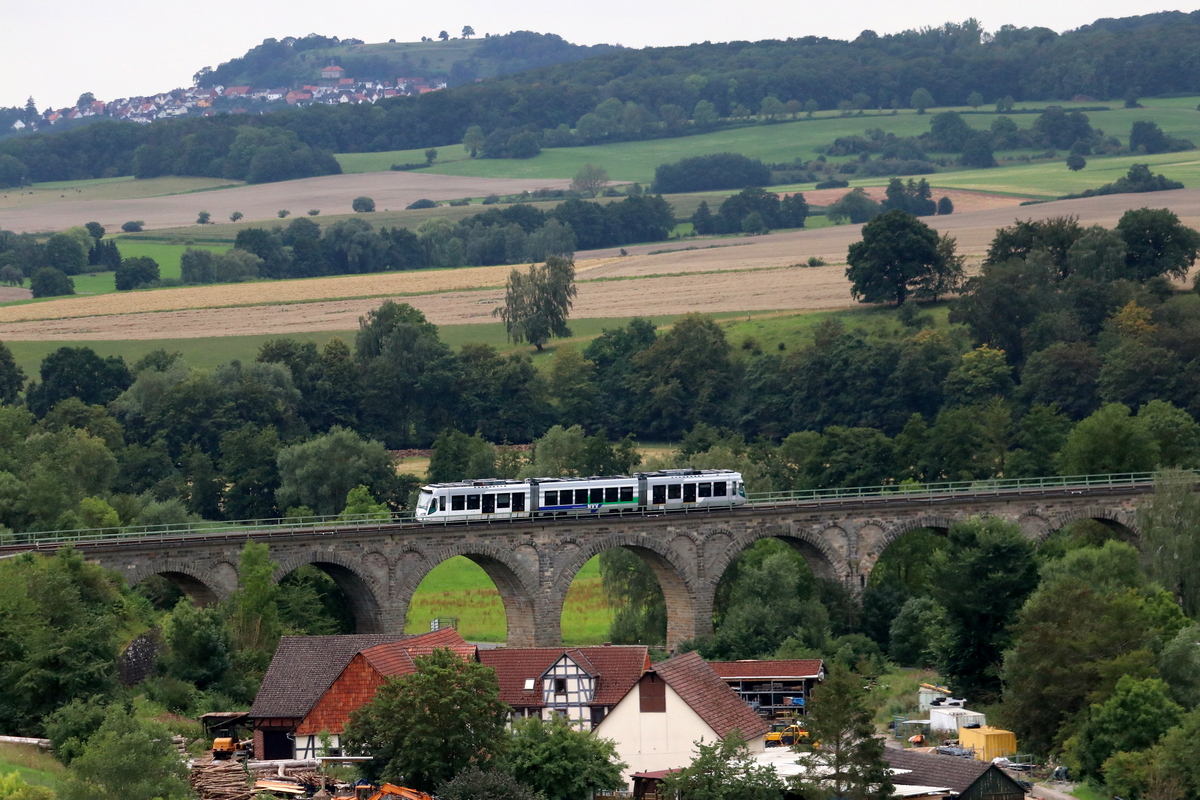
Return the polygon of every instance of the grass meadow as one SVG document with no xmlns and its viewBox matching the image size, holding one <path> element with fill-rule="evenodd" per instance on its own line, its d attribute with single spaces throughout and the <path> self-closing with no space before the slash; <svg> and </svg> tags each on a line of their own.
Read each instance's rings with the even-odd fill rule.
<svg viewBox="0 0 1200 800">
<path fill-rule="evenodd" d="M 468 641 L 503 642 L 507 634 L 504 610 L 498 591 L 483 569 L 465 557 L 460 556 L 448 560 L 434 568 L 420 584 L 409 607 L 405 630 L 408 634 L 428 631 L 430 620 L 439 617 L 457 617 L 459 633 Z M 577 575 L 568 592 L 561 619 L 563 642 L 568 645 L 598 644 L 604 642 L 613 613 L 603 597 L 598 557 L 588 561 Z"/>
<path fill-rule="evenodd" d="M 603 166 L 613 180 L 651 182 L 656 166 L 686 157 L 729 151 L 775 163 L 817 158 L 817 149 L 830 144 L 839 136 L 862 135 L 866 129 L 877 127 L 900 136 L 913 136 L 928 131 L 931 114 L 950 109 L 963 113 L 971 126 L 986 130 L 998 115 L 990 106 L 976 110 L 968 108 L 936 109 L 924 116 L 907 109 L 897 113 L 869 111 L 860 116 L 843 117 L 834 112 L 822 112 L 809 119 L 727 129 L 685 137 L 543 150 L 537 157 L 524 160 L 470 159 L 460 144 L 440 146 L 434 166 L 419 171 L 451 175 L 521 178 L 570 178 L 585 162 Z M 1107 103 L 1033 103 L 1017 107 L 1016 111 L 1038 112 L 1051 104 L 1069 109 L 1105 105 L 1109 111 L 1086 112 L 1092 125 L 1126 143 L 1134 120 L 1154 120 L 1167 134 L 1200 143 L 1200 111 L 1195 110 L 1199 98 L 1144 99 L 1142 109 L 1123 109 L 1119 101 Z M 339 154 L 337 158 L 347 173 L 388 170 L 392 164 L 424 161 L 423 149 L 377 153 Z M 1019 126 L 1028 127 L 1035 117 L 1030 113 L 1012 113 Z M 1036 180 L 1015 190 L 1019 194 L 1042 188 Z M 997 154 L 1000 159 L 1030 154 L 1024 151 Z M 1044 162 L 1032 165 L 1033 173 L 1046 168 Z M 1102 181 L 1082 183 L 1081 189 L 1099 185 Z M 983 173 L 999 174 L 1011 168 L 1004 167 Z M 874 186 L 887 181 L 877 178 L 865 183 Z M 1016 179 L 1027 178 L 1030 172 L 1016 172 Z M 943 182 L 939 173 L 937 185 L 954 186 Z M 1065 151 L 1057 161 L 1065 161 Z"/>
<path fill-rule="evenodd" d="M 25 782 L 32 785 L 45 786 L 53 788 L 56 784 L 59 776 L 65 772 L 65 767 L 48 752 L 33 746 L 10 744 L 0 744 L 0 774 L 7 774 L 16 771 Z"/>
<path fill-rule="evenodd" d="M 232 238 L 228 244 L 182 243 L 170 243 L 170 241 L 130 239 L 122 236 L 117 238 L 117 244 L 123 258 L 142 257 L 151 257 L 159 264 L 161 277 L 168 279 L 179 279 L 181 257 L 185 250 L 191 247 L 211 250 L 215 252 L 224 252 L 232 243 Z M 115 273 L 109 271 L 82 274 L 73 277 L 76 295 L 93 295 L 115 293 Z"/>
</svg>

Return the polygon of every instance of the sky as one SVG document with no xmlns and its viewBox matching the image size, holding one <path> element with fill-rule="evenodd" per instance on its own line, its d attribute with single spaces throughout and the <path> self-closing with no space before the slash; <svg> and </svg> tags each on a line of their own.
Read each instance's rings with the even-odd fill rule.
<svg viewBox="0 0 1200 800">
<path fill-rule="evenodd" d="M 882 34 L 975 17 L 989 32 L 1003 25 L 1041 26 L 1064 32 L 1097 19 L 1192 8 L 1162 5 L 1163 0 L 1093 0 L 1087 3 L 1046 3 L 1041 0 L 840 0 L 834 4 L 780 0 L 688 0 L 604 0 L 600 2 L 563 2 L 559 0 L 445 0 L 435 3 L 399 3 L 394 0 L 291 0 L 285 3 L 262 0 L 207 0 L 198 4 L 177 0 L 0 0 L 0 106 L 22 105 L 32 95 L 40 108 L 74 105 L 81 92 L 90 91 L 99 99 L 149 94 L 189 85 L 196 70 L 239 56 L 264 39 L 318 33 L 368 41 L 415 41 L 444 29 L 454 35 L 470 24 L 479 35 L 524 30 L 558 34 L 577 44 L 614 43 L 635 47 L 809 36 L 851 39 L 867 27 Z"/>
</svg>

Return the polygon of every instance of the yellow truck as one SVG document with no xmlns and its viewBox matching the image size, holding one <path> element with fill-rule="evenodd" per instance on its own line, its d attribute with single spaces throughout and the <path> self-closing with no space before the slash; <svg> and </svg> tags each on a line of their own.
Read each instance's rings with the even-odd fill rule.
<svg viewBox="0 0 1200 800">
<path fill-rule="evenodd" d="M 778 722 L 772 725 L 770 731 L 764 736 L 765 746 L 770 747 L 782 746 L 789 747 L 795 745 L 800 739 L 807 738 L 808 734 L 798 723 Z"/>
</svg>

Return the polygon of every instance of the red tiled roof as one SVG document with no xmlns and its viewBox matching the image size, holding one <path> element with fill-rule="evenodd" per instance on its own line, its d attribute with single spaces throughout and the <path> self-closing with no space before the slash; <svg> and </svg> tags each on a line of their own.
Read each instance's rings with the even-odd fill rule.
<svg viewBox="0 0 1200 800">
<path fill-rule="evenodd" d="M 722 738 L 735 729 L 739 730 L 744 738 L 748 740 L 766 733 L 769 729 L 769 724 L 757 716 L 746 704 L 696 652 L 691 652 L 655 665 L 654 671 Z"/>
<path fill-rule="evenodd" d="M 441 630 L 419 635 L 401 641 L 378 645 L 362 650 L 362 654 L 373 667 L 383 676 L 391 676 L 411 674 L 416 671 L 415 658 L 431 654 L 434 649 L 449 649 L 464 660 L 472 661 L 476 660 L 476 646 L 465 642 L 457 631 L 451 627 Z"/>
<path fill-rule="evenodd" d="M 309 712 L 358 652 L 374 646 L 414 638 L 404 634 L 359 634 L 354 635 L 306 636 L 286 636 L 282 637 L 257 693 L 250 714 L 256 718 L 302 718 Z"/>
<path fill-rule="evenodd" d="M 820 674 L 823 662 L 819 659 L 804 659 L 802 660 L 763 660 L 713 661 L 708 663 L 719 676 L 726 679 L 783 678 L 813 678 Z"/>
<path fill-rule="evenodd" d="M 584 669 L 599 678 L 591 705 L 613 706 L 624 697 L 650 665 L 646 646 L 598 646 L 578 648 L 500 648 L 478 652 L 480 662 L 495 669 L 500 687 L 500 700 L 514 707 L 539 707 L 543 706 L 540 679 L 545 672 L 565 654 L 569 655 Z M 528 679 L 535 679 L 535 689 L 527 691 L 523 688 Z"/>
</svg>

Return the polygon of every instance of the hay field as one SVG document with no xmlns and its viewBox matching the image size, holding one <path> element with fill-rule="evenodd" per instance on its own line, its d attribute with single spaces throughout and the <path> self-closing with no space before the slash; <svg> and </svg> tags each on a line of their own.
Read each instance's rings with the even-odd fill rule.
<svg viewBox="0 0 1200 800">
<path fill-rule="evenodd" d="M 501 266 L 176 289 L 89 298 L 71 298 L 0 308 L 0 340 L 110 340 L 255 335 L 355 329 L 359 317 L 388 297 L 402 298 L 424 312 L 436 325 L 493 322 L 492 310 L 503 302 L 503 285 L 511 267 Z M 860 226 L 846 225 L 752 237 L 733 237 L 712 241 L 658 243 L 627 248 L 630 255 L 620 258 L 606 251 L 578 254 L 578 294 L 572 315 L 574 319 L 641 315 L 831 309 L 854 306 L 844 271 L 845 250 L 860 237 Z M 1075 214 L 1083 224 L 1114 225 L 1124 211 L 1145 206 L 1172 208 L 1188 225 L 1200 226 L 1200 188 L 1143 195 L 1123 195 L 974 211 L 926 220 L 937 230 L 955 236 L 970 265 L 977 263 L 998 227 L 1023 219 Z M 811 255 L 825 259 L 828 267 L 801 267 Z"/>
<path fill-rule="evenodd" d="M 0 190 L 0 209 L 28 208 L 45 205 L 149 198 L 206 191 L 218 188 L 229 188 L 243 185 L 240 181 L 212 178 L 172 176 L 139 180 L 127 175 L 123 177 L 88 180 L 38 183 L 27 187 Z M 73 224 L 81 224 L 93 218 L 89 218 Z"/>
<path fill-rule="evenodd" d="M 95 220 L 111 230 L 117 230 L 128 220 L 143 220 L 147 230 L 174 227 L 193 226 L 196 233 L 202 235 L 207 227 L 194 225 L 200 210 L 208 211 L 216 223 L 227 221 L 232 212 L 239 211 L 249 220 L 278 220 L 277 211 L 287 209 L 294 215 L 303 215 L 313 208 L 328 213 L 350 213 L 352 199 L 365 195 L 375 199 L 377 210 L 402 209 L 419 199 L 441 200 L 468 197 L 482 197 L 494 193 L 503 195 L 541 188 L 563 188 L 570 184 L 571 174 L 564 179 L 541 178 L 529 180 L 481 177 L 463 177 L 397 172 L 381 172 L 356 175 L 336 175 L 265 184 L 246 185 L 197 193 L 118 199 L 73 200 L 23 207 L 0 208 L 0 228 L 20 232 L 52 232 Z"/>
</svg>

